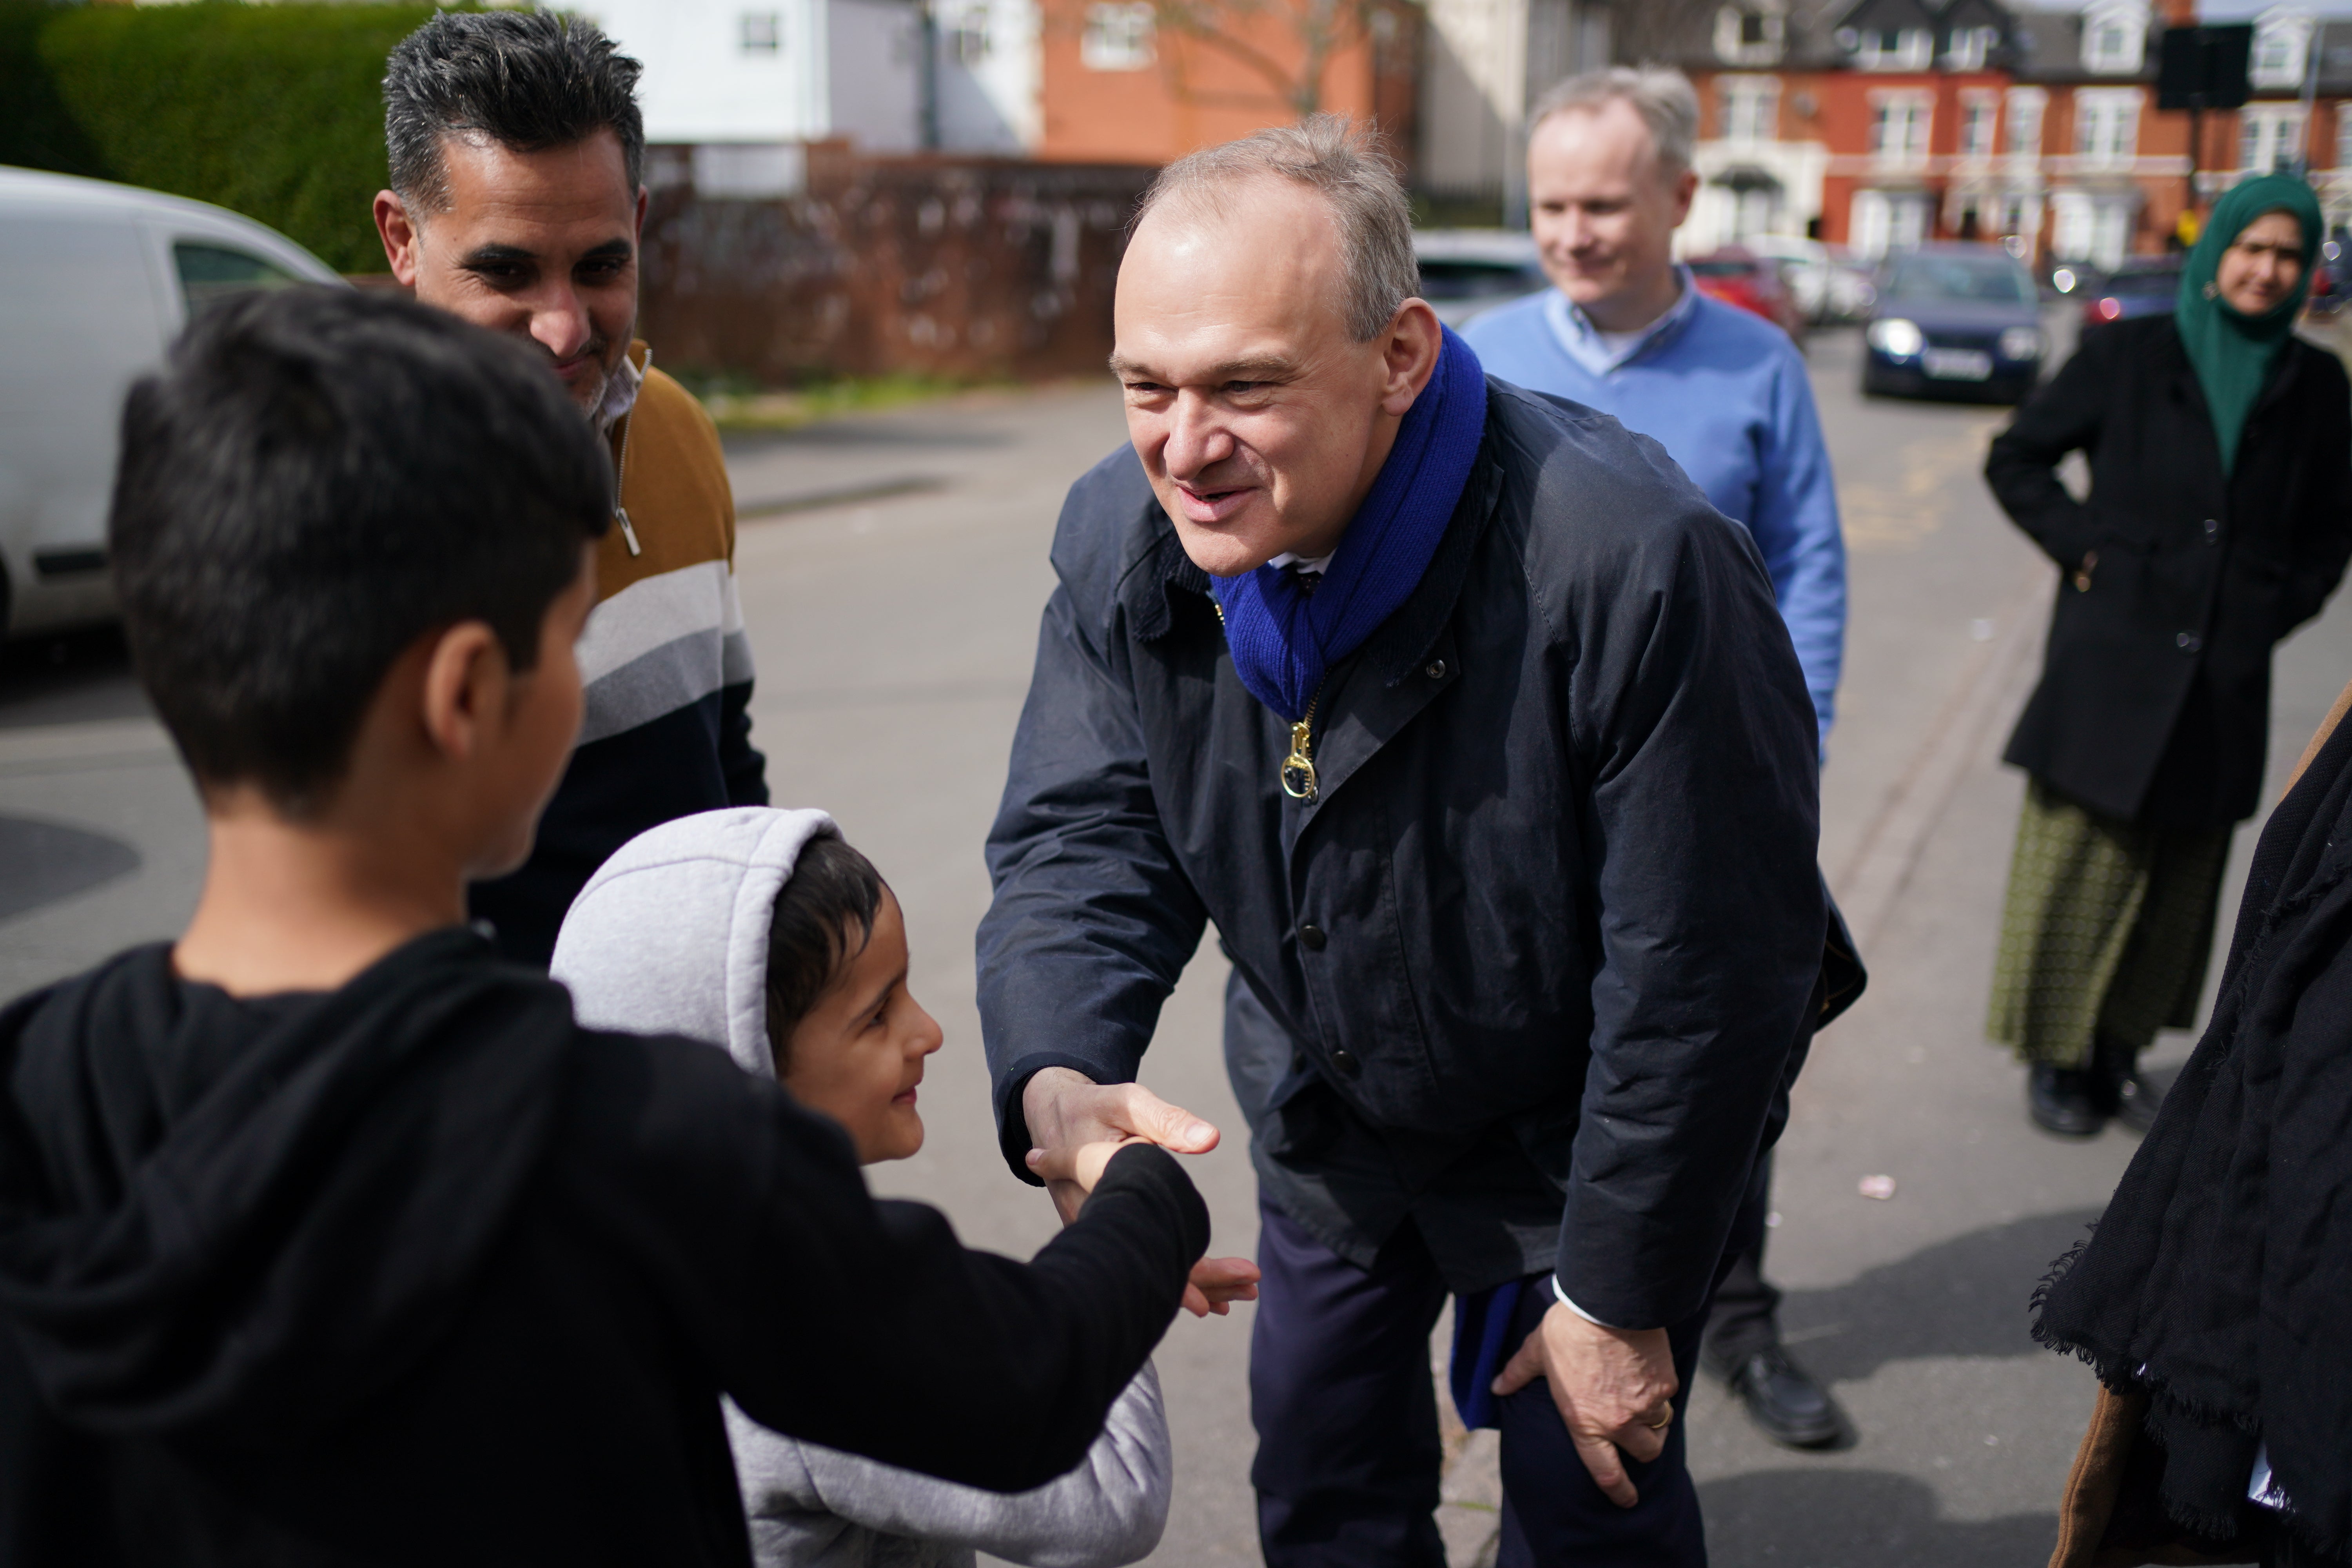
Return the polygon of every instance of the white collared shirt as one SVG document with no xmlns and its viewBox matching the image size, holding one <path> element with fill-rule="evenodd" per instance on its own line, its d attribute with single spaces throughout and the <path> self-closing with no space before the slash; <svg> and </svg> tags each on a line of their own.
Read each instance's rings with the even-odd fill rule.
<svg viewBox="0 0 2352 1568">
<path fill-rule="evenodd" d="M 1595 327 L 1582 310 L 1558 289 L 1551 290 L 1545 303 L 1544 318 L 1563 350 L 1595 377 L 1608 374 L 1682 327 L 1696 310 L 1697 291 L 1688 268 L 1677 263 L 1673 268 L 1679 290 L 1675 302 L 1654 321 L 1630 332 L 1609 332 Z"/>
<path fill-rule="evenodd" d="M 595 414 L 595 418 L 599 433 L 607 435 L 632 409 L 641 388 L 644 373 L 625 353 L 618 366 L 611 374 Z"/>
</svg>

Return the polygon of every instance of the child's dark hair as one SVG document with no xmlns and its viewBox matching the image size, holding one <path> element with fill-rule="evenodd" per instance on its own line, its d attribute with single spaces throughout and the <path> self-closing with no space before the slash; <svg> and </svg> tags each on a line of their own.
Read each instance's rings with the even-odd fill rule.
<svg viewBox="0 0 2352 1568">
<path fill-rule="evenodd" d="M 789 1043 L 794 1030 L 869 942 L 886 885 L 869 860 L 834 832 L 821 832 L 805 843 L 776 902 L 769 940 L 766 997 L 766 1030 L 780 1078 L 787 1069 Z"/>
<path fill-rule="evenodd" d="M 306 287 L 233 299 L 202 313 L 173 347 L 166 369 L 134 384 L 125 403 L 109 539 L 128 639 L 141 680 L 201 786 L 250 782 L 289 817 L 310 815 L 341 775 L 362 716 L 400 653 L 427 631 L 472 618 L 488 623 L 518 671 L 534 667 L 548 606 L 579 576 L 582 545 L 600 537 L 611 518 L 610 462 L 590 426 L 543 361 L 521 344 L 397 296 Z"/>
</svg>

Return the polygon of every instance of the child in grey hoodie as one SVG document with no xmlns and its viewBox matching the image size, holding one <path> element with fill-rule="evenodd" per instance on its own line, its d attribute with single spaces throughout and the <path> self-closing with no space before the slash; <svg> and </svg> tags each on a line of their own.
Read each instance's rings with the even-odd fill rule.
<svg viewBox="0 0 2352 1568">
<path fill-rule="evenodd" d="M 555 946 L 551 973 L 572 989 L 579 1020 L 591 1026 L 688 1035 L 725 1047 L 746 1070 L 778 1078 L 798 1100 L 840 1121 L 865 1163 L 911 1156 L 924 1141 L 916 1099 L 926 1058 L 943 1043 L 940 1027 L 909 994 L 904 919 L 889 889 L 823 812 L 746 807 L 709 812 L 665 824 L 630 841 L 594 874 L 570 909 Z M 1161 1537 L 1170 1501 L 1171 1445 L 1155 1372 L 1149 1362 L 1117 1402 L 1084 1462 L 1056 1482 L 1010 1496 L 953 1484 L 767 1431 L 729 1403 L 725 1412 L 760 1568 L 969 1568 L 978 1550 L 1040 1568 L 1114 1568 L 1146 1556 Z M 1255 1294 L 1239 1284 L 1210 1292 L 1219 1302 Z"/>
</svg>

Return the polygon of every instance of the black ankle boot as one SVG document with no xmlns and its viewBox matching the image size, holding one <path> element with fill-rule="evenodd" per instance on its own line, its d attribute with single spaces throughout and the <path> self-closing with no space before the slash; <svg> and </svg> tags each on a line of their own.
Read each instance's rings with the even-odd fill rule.
<svg viewBox="0 0 2352 1568">
<path fill-rule="evenodd" d="M 2034 1124 L 2053 1133 L 2073 1137 L 2091 1137 L 2102 1130 L 2107 1118 L 2098 1098 L 2099 1079 L 2096 1072 L 2036 1064 L 2030 1068 L 2027 1093 L 2030 1118 Z"/>
<path fill-rule="evenodd" d="M 2136 1049 L 2102 1039 L 2098 1046 L 2098 1089 L 2104 1107 L 2117 1122 L 2137 1134 L 2145 1134 L 2154 1122 L 2163 1097 L 2162 1092 L 2137 1072 Z"/>
</svg>

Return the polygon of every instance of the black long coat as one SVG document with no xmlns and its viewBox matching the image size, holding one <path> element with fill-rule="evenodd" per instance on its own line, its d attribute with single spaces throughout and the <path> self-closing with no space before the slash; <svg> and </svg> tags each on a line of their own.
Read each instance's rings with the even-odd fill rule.
<svg viewBox="0 0 2352 1568">
<path fill-rule="evenodd" d="M 1776 1132 L 1823 961 L 1828 909 L 1815 863 L 1817 765 L 1812 706 L 1756 547 L 1650 443 L 1606 416 L 1489 380 L 1485 449 L 1420 587 L 1329 679 L 1317 714 L 1317 797 L 1291 799 L 1276 782 L 1290 731 L 1239 683 L 1207 587 L 1126 447 L 1072 487 L 1052 550 L 1057 576 L 989 852 L 996 898 L 979 931 L 979 1004 L 1009 1164 L 1024 1171 L 1019 1087 L 1044 1066 L 1069 1066 L 1103 1083 L 1134 1079 L 1169 993 L 1213 921 L 1239 977 L 1228 998 L 1226 1055 L 1265 1199 L 1342 1254 L 1365 1261 L 1410 1218 L 1457 1290 L 1550 1268 L 1586 1310 L 1629 1327 L 1677 1322 L 1701 1307 L 1759 1143 Z"/>
<path fill-rule="evenodd" d="M 2099 328 L 1992 443 L 1985 476 L 2007 512 L 2063 571 L 2040 680 L 2004 756 L 2080 804 L 2114 817 L 2181 829 L 2225 827 L 2255 811 L 2264 765 L 2273 647 L 2321 608 L 2352 557 L 2352 393 L 2335 356 L 2295 338 L 2282 348 L 2242 437 L 2235 470 L 2225 478 L 2202 390 L 2169 316 Z M 2076 502 L 2056 477 L 2057 464 L 2079 448 L 2091 465 L 2089 498 Z"/>
</svg>

